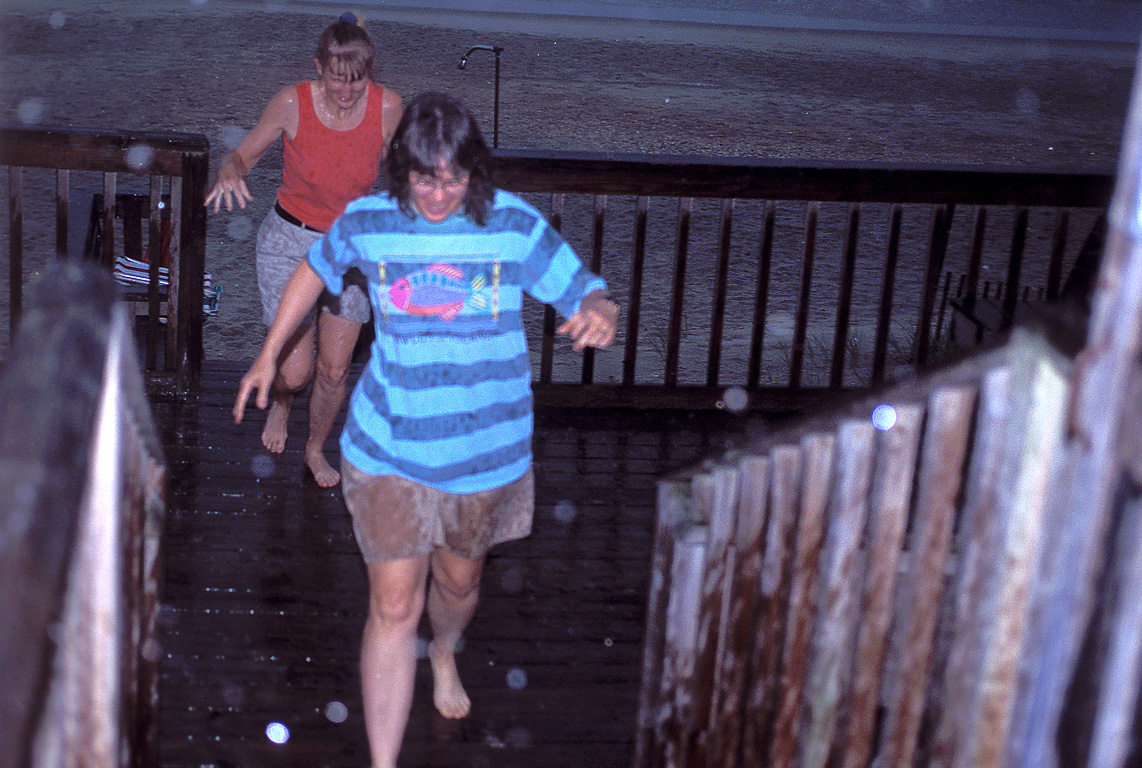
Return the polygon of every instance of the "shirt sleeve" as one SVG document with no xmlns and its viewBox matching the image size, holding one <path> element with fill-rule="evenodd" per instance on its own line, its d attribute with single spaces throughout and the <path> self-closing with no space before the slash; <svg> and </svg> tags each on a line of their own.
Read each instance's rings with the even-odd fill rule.
<svg viewBox="0 0 1142 768">
<path fill-rule="evenodd" d="M 307 254 L 307 259 L 310 265 L 323 281 L 331 294 L 340 295 L 344 285 L 342 277 L 356 263 L 357 252 L 350 238 L 345 235 L 339 217 L 328 232 L 313 244 Z"/>
<path fill-rule="evenodd" d="M 565 318 L 571 317 L 579 310 L 582 299 L 595 290 L 608 290 L 605 281 L 599 276 L 589 271 L 559 233 L 540 217 L 537 224 L 543 230 L 534 241 L 531 253 L 525 263 L 525 290 L 536 299 L 552 306 Z"/>
</svg>

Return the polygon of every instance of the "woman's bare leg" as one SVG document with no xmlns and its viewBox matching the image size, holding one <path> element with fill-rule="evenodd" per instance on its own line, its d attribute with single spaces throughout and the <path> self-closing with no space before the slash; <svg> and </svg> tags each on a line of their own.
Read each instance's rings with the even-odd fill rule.
<svg viewBox="0 0 1142 768">
<path fill-rule="evenodd" d="M 431 577 L 428 592 L 428 614 L 434 636 L 427 649 L 434 680 L 434 704 L 442 716 L 453 719 L 467 716 L 471 708 L 470 700 L 460 680 L 455 661 L 455 650 L 462 634 L 470 622 L 478 602 L 479 582 L 484 562 L 483 558 L 468 559 L 438 547 L 431 557 Z"/>
<path fill-rule="evenodd" d="M 284 450 L 288 433 L 288 421 L 294 394 L 303 389 L 312 377 L 314 362 L 314 330 L 311 325 L 296 332 L 279 361 L 278 373 L 272 389 L 270 403 L 262 436 L 262 442 L 265 448 L 272 453 L 280 453 Z"/>
<path fill-rule="evenodd" d="M 340 480 L 340 473 L 330 465 L 324 454 L 324 447 L 345 399 L 349 365 L 362 325 L 320 310 L 317 324 L 317 354 L 313 387 L 309 407 L 309 434 L 305 449 L 305 460 L 318 485 L 326 488 L 335 486 Z"/>
<path fill-rule="evenodd" d="M 370 588 L 369 611 L 363 635 L 360 665 L 365 723 L 372 760 L 372 768 L 395 768 L 411 706 L 416 660 L 416 629 L 423 610 L 428 557 L 416 557 L 377 563 L 367 563 Z"/>
</svg>

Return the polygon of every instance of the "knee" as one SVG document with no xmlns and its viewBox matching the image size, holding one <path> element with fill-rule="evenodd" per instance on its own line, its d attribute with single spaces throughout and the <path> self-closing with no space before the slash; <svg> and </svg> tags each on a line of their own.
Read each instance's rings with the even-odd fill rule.
<svg viewBox="0 0 1142 768">
<path fill-rule="evenodd" d="M 334 360 L 325 355 L 319 354 L 315 365 L 315 374 L 323 385 L 334 387 L 343 385 L 348 381 L 349 365 L 349 360 Z"/>
<path fill-rule="evenodd" d="M 441 568 L 434 568 L 432 572 L 432 586 L 456 600 L 465 600 L 477 593 L 479 588 L 480 570 L 465 570 L 459 572 L 453 569 Z"/>
<path fill-rule="evenodd" d="M 369 618 L 377 623 L 380 627 L 394 631 L 399 631 L 403 629 L 410 629 L 414 631 L 418 623 L 422 609 L 422 602 L 417 596 L 405 595 L 375 595 L 370 595 L 369 612 Z"/>
</svg>

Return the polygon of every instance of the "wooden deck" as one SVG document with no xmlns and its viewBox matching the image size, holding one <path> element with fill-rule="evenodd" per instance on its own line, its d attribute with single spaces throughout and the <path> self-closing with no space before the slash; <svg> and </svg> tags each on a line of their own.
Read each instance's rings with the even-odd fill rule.
<svg viewBox="0 0 1142 768">
<path fill-rule="evenodd" d="M 240 374 L 238 366 L 207 365 L 199 394 L 190 402 L 156 401 L 154 415 L 170 468 L 169 508 L 163 544 L 165 582 L 160 619 L 162 643 L 159 765 L 168 768 L 303 766 L 368 766 L 368 757 L 359 702 L 356 656 L 366 605 L 365 575 L 339 491 L 319 489 L 304 471 L 301 454 L 306 407 L 296 408 L 287 452 L 273 459 L 260 447 L 261 414 L 255 411 L 241 427 L 232 425 L 230 410 Z M 474 701 L 472 716 L 462 721 L 446 721 L 432 709 L 427 662 L 422 662 L 400 765 L 475 768 L 627 767 L 634 730 L 640 657 L 657 478 L 744 439 L 757 422 L 716 413 L 590 411 L 546 408 L 536 411 L 536 525 L 532 537 L 493 549 L 486 571 L 482 602 L 460 655 L 461 671 Z M 274 744 L 266 730 L 275 722 L 288 728 L 288 741 Z"/>
</svg>

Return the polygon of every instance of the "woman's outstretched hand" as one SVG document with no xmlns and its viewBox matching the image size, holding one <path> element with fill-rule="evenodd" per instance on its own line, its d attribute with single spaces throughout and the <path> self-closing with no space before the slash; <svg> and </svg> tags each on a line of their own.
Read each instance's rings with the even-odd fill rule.
<svg viewBox="0 0 1142 768">
<path fill-rule="evenodd" d="M 213 205 L 213 210 L 216 214 L 224 203 L 228 212 L 233 210 L 234 204 L 237 203 L 238 207 L 244 209 L 247 202 L 254 200 L 243 178 L 234 174 L 220 174 L 218 179 L 205 200 L 206 207 Z"/>
<path fill-rule="evenodd" d="M 557 333 L 569 336 L 573 342 L 573 350 L 580 351 L 587 347 L 606 348 L 615 338 L 619 308 L 616 304 L 603 296 L 601 291 L 590 295 L 582 301 L 580 309 L 557 329 Z"/>
<path fill-rule="evenodd" d="M 264 355 L 260 355 L 243 377 L 240 383 L 239 392 L 232 412 L 236 425 L 241 423 L 248 400 L 251 394 L 257 392 L 256 403 L 258 408 L 264 410 L 268 407 L 271 388 L 276 374 L 276 366 L 272 360 L 263 359 Z"/>
</svg>

